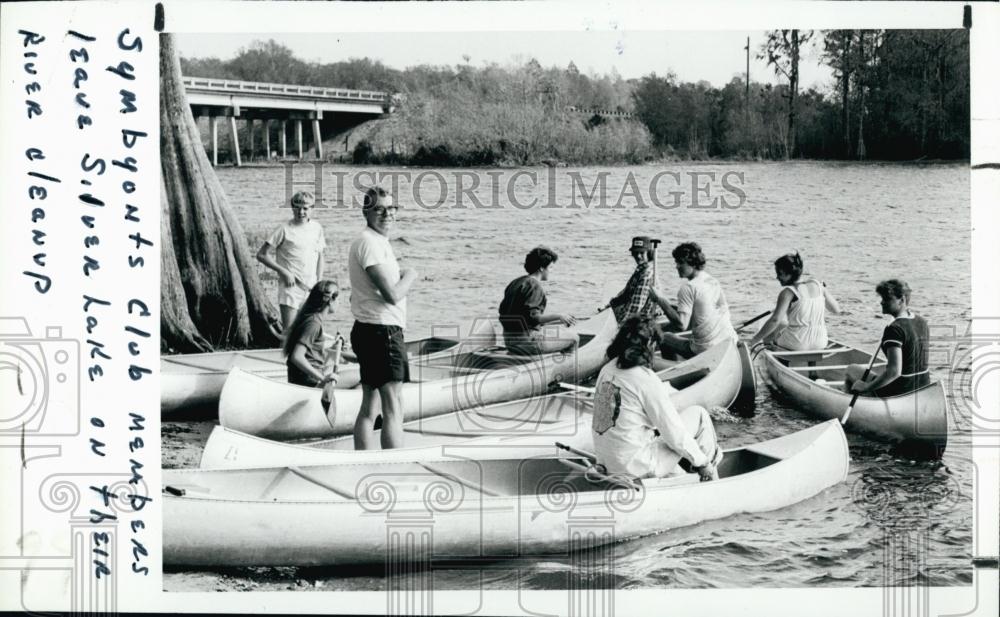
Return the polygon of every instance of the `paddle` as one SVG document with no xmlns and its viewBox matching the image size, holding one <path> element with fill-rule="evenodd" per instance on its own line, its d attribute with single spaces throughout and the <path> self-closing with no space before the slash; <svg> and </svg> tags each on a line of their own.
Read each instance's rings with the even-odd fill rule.
<svg viewBox="0 0 1000 617">
<path fill-rule="evenodd" d="M 845 425 L 860 395 L 860 392 L 855 392 L 848 406 L 841 419 L 841 424 Z M 879 346 L 872 355 L 870 363 L 861 379 L 862 382 L 866 380 L 872 369 L 879 353 L 881 349 L 881 340 Z"/>
<path fill-rule="evenodd" d="M 328 353 L 328 358 L 325 368 L 326 375 L 336 374 L 340 362 L 343 345 L 345 341 L 341 334 L 337 333 L 333 347 Z M 321 400 L 323 407 L 332 426 L 331 409 L 335 416 L 336 411 L 334 390 L 336 381 L 329 381 L 324 385 Z M 332 355 L 332 362 L 329 360 Z"/>
<path fill-rule="evenodd" d="M 660 239 L 650 239 L 650 243 L 652 246 L 652 283 L 651 283 L 654 287 L 658 285 L 659 282 L 657 278 L 657 262 L 656 258 L 657 248 L 661 241 Z"/>
<path fill-rule="evenodd" d="M 754 323 L 766 317 L 771 314 L 772 310 L 767 310 L 745 322 L 735 329 L 736 332 L 739 333 Z"/>
<path fill-rule="evenodd" d="M 592 387 L 582 386 L 574 384 L 563 382 L 557 382 L 551 385 L 563 388 L 568 390 L 575 391 L 588 394 L 594 394 L 596 390 Z"/>
</svg>

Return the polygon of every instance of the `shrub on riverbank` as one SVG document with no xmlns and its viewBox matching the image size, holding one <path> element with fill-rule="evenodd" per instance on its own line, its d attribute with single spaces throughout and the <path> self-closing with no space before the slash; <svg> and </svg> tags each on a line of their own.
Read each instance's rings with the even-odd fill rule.
<svg viewBox="0 0 1000 617">
<path fill-rule="evenodd" d="M 534 101 L 516 103 L 461 96 L 445 97 L 415 96 L 406 100 L 392 118 L 369 123 L 353 149 L 353 162 L 361 164 L 405 164 L 429 166 L 528 165 L 553 162 L 583 164 L 638 163 L 654 156 L 649 133 L 641 123 L 618 118 L 600 123 L 589 122 L 587 116 Z"/>
</svg>

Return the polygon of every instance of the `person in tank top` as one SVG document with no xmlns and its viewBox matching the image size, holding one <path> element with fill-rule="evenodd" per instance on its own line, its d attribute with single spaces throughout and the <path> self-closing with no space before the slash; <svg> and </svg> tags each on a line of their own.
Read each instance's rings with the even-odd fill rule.
<svg viewBox="0 0 1000 617">
<path fill-rule="evenodd" d="M 781 256 L 774 263 L 776 278 L 782 286 L 776 305 L 771 315 L 751 341 L 751 348 L 759 343 L 786 350 L 815 350 L 825 348 L 829 342 L 825 319 L 826 311 L 837 314 L 841 311 L 835 298 L 821 281 L 803 272 L 803 260 L 797 252 Z"/>
</svg>

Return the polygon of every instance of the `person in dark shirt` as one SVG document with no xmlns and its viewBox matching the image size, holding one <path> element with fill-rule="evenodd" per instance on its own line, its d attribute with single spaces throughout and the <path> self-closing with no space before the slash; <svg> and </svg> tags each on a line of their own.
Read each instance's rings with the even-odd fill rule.
<svg viewBox="0 0 1000 617">
<path fill-rule="evenodd" d="M 546 338 L 541 327 L 548 324 L 561 324 L 572 328 L 577 322 L 572 315 L 556 314 L 544 314 L 547 304 L 547 298 L 541 282 L 548 280 L 550 266 L 559 259 L 556 253 L 546 247 L 540 246 L 530 250 L 525 259 L 524 268 L 527 274 L 516 278 L 508 284 L 498 310 L 505 343 L 511 353 L 522 355 L 533 355 L 563 350 L 578 345 L 578 334 L 563 330 L 557 338 Z"/>
<path fill-rule="evenodd" d="M 880 346 L 888 361 L 883 370 L 873 369 L 867 378 L 862 380 L 867 365 L 851 364 L 846 371 L 845 382 L 845 391 L 884 397 L 895 396 L 911 392 L 929 384 L 928 351 L 929 329 L 925 319 L 913 313 L 909 308 L 911 290 L 906 282 L 896 279 L 889 279 L 879 283 L 875 290 L 881 297 L 882 312 L 895 318 L 884 330 Z"/>
<path fill-rule="evenodd" d="M 320 280 L 311 289 L 308 296 L 290 326 L 282 349 L 286 358 L 288 383 L 312 387 L 322 387 L 329 381 L 337 382 L 337 374 L 324 375 L 324 359 L 326 338 L 323 327 L 323 319 L 332 314 L 334 304 L 339 294 L 339 287 L 334 280 Z"/>
</svg>

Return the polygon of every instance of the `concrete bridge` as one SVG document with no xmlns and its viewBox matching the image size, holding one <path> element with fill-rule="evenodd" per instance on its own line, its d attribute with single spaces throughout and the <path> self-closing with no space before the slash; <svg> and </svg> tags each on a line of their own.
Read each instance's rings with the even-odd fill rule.
<svg viewBox="0 0 1000 617">
<path fill-rule="evenodd" d="M 316 158 L 323 158 L 321 124 L 324 119 L 337 121 L 327 123 L 349 126 L 392 112 L 392 98 L 389 93 L 383 92 L 191 77 L 184 77 L 182 81 L 196 121 L 201 117 L 209 117 L 212 165 L 218 165 L 218 118 L 228 118 L 236 166 L 242 165 L 237 126 L 239 120 L 246 120 L 249 152 L 253 154 L 256 121 L 261 120 L 264 151 L 269 159 L 272 155 L 272 123 L 279 124 L 277 134 L 282 158 L 287 156 L 287 138 L 289 123 L 293 123 L 299 160 L 304 156 L 303 122 L 310 122 L 312 126 L 312 140 Z"/>
<path fill-rule="evenodd" d="M 573 113 L 578 113 L 584 115 L 594 116 L 595 115 L 610 118 L 614 117 L 628 119 L 635 119 L 636 115 L 632 113 L 619 111 L 591 108 L 584 108 L 573 106 L 567 106 L 566 110 Z"/>
</svg>

